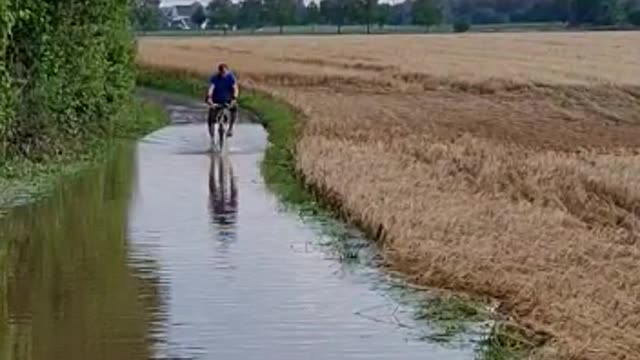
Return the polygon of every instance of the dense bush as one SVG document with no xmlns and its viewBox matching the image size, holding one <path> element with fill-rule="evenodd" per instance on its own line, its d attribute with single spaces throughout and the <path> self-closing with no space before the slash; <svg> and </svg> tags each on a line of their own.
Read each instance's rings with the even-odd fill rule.
<svg viewBox="0 0 640 360">
<path fill-rule="evenodd" d="M 6 50 L 8 43 L 9 32 L 12 21 L 8 11 L 8 4 L 4 1 L 0 1 L 0 160 L 4 158 L 6 131 L 9 121 L 12 117 L 11 110 L 11 97 L 12 93 L 10 87 L 8 75 L 6 68 Z"/>
<path fill-rule="evenodd" d="M 640 26 L 640 8 L 629 13 L 628 18 L 629 22 L 633 25 L 636 26 Z"/>
<path fill-rule="evenodd" d="M 567 21 L 569 17 L 568 12 L 568 6 L 566 2 L 557 0 L 542 0 L 529 4 L 531 5 L 510 13 L 510 20 L 513 22 L 563 22 Z"/>
<path fill-rule="evenodd" d="M 453 28 L 455 32 L 460 33 L 469 31 L 471 26 L 469 22 L 465 20 L 458 20 L 453 24 Z"/>
<path fill-rule="evenodd" d="M 37 161 L 52 155 L 56 156 L 71 153 L 93 139 L 105 136 L 112 132 L 116 115 L 128 101 L 134 82 L 134 45 L 129 26 L 129 5 L 127 0 L 6 0 L 0 2 L 0 93 L 0 162 L 13 157 L 24 157 Z"/>
<path fill-rule="evenodd" d="M 471 13 L 471 22 L 475 24 L 494 24 L 505 23 L 509 22 L 509 16 L 503 13 L 498 12 L 490 8 L 479 8 Z"/>
</svg>

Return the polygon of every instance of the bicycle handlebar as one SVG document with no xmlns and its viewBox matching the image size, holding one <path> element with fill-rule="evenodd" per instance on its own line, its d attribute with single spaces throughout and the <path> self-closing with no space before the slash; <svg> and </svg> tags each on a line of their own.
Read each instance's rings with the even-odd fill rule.
<svg viewBox="0 0 640 360">
<path fill-rule="evenodd" d="M 228 108 L 236 101 L 234 100 L 229 102 L 223 103 L 208 103 L 209 107 L 214 108 Z"/>
</svg>

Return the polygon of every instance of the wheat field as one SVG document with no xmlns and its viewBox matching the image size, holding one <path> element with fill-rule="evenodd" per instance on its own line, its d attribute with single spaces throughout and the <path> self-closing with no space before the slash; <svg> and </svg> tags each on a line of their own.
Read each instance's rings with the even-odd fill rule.
<svg viewBox="0 0 640 360">
<path fill-rule="evenodd" d="M 386 261 L 418 283 L 500 299 L 503 310 L 522 325 L 552 335 L 554 341 L 531 356 L 542 359 L 639 359 L 640 351 L 640 139 L 640 32 L 545 33 L 385 36 L 222 38 L 141 38 L 138 59 L 141 64 L 208 75 L 219 61 L 228 62 L 237 73 L 243 87 L 262 90 L 287 101 L 303 113 L 303 125 L 297 140 L 297 166 L 307 179 L 338 203 L 355 220 L 369 228 L 381 230 Z"/>
</svg>

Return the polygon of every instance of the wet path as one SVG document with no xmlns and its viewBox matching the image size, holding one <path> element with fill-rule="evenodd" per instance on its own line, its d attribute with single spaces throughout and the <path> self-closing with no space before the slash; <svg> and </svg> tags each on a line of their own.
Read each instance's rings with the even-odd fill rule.
<svg viewBox="0 0 640 360">
<path fill-rule="evenodd" d="M 95 185 L 95 176 L 71 186 L 55 199 L 37 207 L 21 210 L 0 224 L 10 240 L 7 253 L 27 260 L 2 261 L 4 282 L 10 285 L 2 296 L 16 301 L 1 303 L 5 332 L 0 333 L 0 344 L 15 349 L 0 354 L 0 359 L 242 359 L 474 359 L 473 349 L 465 338 L 446 345 L 423 340 L 431 330 L 427 324 L 414 321 L 412 314 L 424 295 L 407 289 L 370 266 L 375 254 L 358 234 L 327 219 L 305 219 L 285 209 L 265 186 L 258 167 L 267 144 L 265 131 L 258 124 L 239 124 L 228 156 L 211 156 L 204 124 L 191 122 L 202 118 L 201 109 L 175 104 L 168 106 L 176 123 L 150 135 L 137 144 L 132 162 L 123 160 L 119 168 L 98 171 L 99 186 Z M 30 248 L 47 241 L 58 241 L 59 246 L 36 250 Z M 93 197 L 92 206 L 78 205 L 77 200 Z M 35 216 L 53 219 L 36 224 Z M 14 303 L 24 299 L 24 306 Z"/>
</svg>

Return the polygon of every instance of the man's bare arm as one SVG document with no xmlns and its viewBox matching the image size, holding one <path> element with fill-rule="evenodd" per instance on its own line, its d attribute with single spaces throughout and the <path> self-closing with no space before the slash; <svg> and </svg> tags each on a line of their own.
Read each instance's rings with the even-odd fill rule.
<svg viewBox="0 0 640 360">
<path fill-rule="evenodd" d="M 207 102 L 210 104 L 212 104 L 212 97 L 214 89 L 215 86 L 212 83 L 209 87 L 207 97 Z"/>
</svg>

